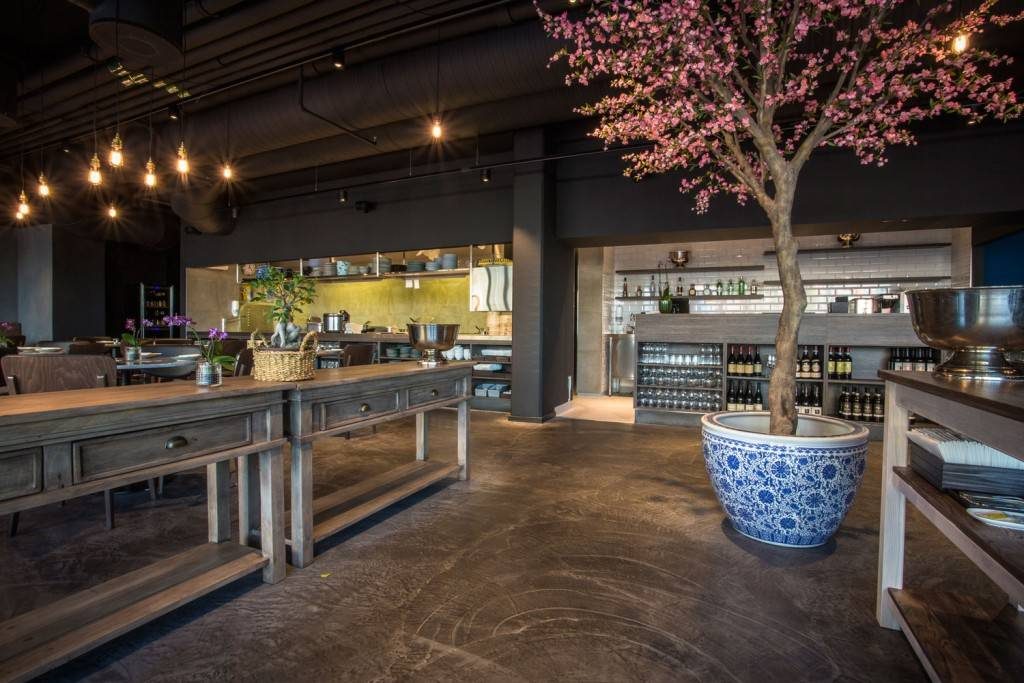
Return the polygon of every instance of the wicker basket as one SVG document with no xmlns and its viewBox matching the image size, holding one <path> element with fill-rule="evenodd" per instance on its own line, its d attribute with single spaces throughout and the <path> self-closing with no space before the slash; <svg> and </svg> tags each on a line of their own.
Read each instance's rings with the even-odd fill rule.
<svg viewBox="0 0 1024 683">
<path fill-rule="evenodd" d="M 253 342 L 253 371 L 252 375 L 254 380 L 272 382 L 277 381 L 286 382 L 307 380 L 314 378 L 316 355 L 315 343 L 316 335 L 312 331 L 305 335 L 297 350 L 274 349 L 264 346 L 258 346 Z"/>
</svg>

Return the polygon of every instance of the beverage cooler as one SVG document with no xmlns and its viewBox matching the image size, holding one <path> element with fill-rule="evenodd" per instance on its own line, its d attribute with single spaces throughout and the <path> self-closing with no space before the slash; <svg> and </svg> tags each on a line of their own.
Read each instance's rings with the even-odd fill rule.
<svg viewBox="0 0 1024 683">
<path fill-rule="evenodd" d="M 165 326 L 161 323 L 164 317 L 178 313 L 176 309 L 175 289 L 174 285 L 160 285 L 141 283 L 138 286 L 138 316 L 140 321 L 147 320 L 153 324 L 145 327 L 144 336 L 149 338 L 160 337 L 174 337 L 186 331 Z"/>
</svg>

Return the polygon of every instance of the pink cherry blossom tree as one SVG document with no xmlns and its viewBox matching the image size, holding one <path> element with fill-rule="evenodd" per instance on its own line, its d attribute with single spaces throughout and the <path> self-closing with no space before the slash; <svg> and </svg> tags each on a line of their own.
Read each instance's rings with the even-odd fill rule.
<svg viewBox="0 0 1024 683">
<path fill-rule="evenodd" d="M 1009 79 L 995 75 L 1011 60 L 976 47 L 979 33 L 1024 18 L 1018 2 L 1015 15 L 997 6 L 997 0 L 983 0 L 969 8 L 899 0 L 645 0 L 601 0 L 577 12 L 543 16 L 548 33 L 566 43 L 552 60 L 567 59 L 569 84 L 609 80 L 612 93 L 579 111 L 599 119 L 593 135 L 609 144 L 648 142 L 651 148 L 625 155 L 631 177 L 682 170 L 681 191 L 695 194 L 695 210 L 705 212 L 716 193 L 732 194 L 741 204 L 752 197 L 764 211 L 772 228 L 784 301 L 776 338 L 777 364 L 769 386 L 770 429 L 773 434 L 794 434 L 797 420 L 795 410 L 797 335 L 806 301 L 792 228 L 792 210 L 800 173 L 813 151 L 824 146 L 850 148 L 862 163 L 882 165 L 889 145 L 915 143 L 912 123 L 941 115 L 959 115 L 973 124 L 989 116 L 1003 121 L 1022 113 Z"/>
</svg>

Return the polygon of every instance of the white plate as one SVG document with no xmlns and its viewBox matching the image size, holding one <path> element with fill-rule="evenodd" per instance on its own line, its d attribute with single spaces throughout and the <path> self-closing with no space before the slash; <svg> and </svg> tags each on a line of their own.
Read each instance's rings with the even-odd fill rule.
<svg viewBox="0 0 1024 683">
<path fill-rule="evenodd" d="M 198 358 L 202 355 L 199 353 L 189 353 L 185 354 L 179 354 L 174 357 L 181 359 L 185 359 Z"/>
<path fill-rule="evenodd" d="M 144 358 L 157 356 L 162 355 L 158 352 L 140 352 L 140 356 Z"/>
<path fill-rule="evenodd" d="M 982 508 L 968 508 L 967 511 L 969 515 L 982 522 L 989 525 L 1020 531 L 1024 531 L 1024 515 L 1018 513 Z"/>
</svg>

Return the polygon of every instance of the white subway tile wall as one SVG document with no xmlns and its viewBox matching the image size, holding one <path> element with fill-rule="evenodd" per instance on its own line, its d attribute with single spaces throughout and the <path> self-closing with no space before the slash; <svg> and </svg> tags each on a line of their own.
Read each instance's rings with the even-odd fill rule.
<svg viewBox="0 0 1024 683">
<path fill-rule="evenodd" d="M 951 229 L 864 233 L 849 252 L 818 254 L 806 250 L 799 256 L 803 280 L 846 280 L 840 284 L 805 284 L 809 313 L 827 313 L 827 304 L 837 296 L 858 296 L 901 292 L 907 289 L 949 285 L 951 276 L 951 249 L 947 246 L 888 251 L 871 249 L 872 246 L 949 243 L 954 235 Z M 742 313 L 779 312 L 782 307 L 782 292 L 780 286 L 760 284 L 779 280 L 775 256 L 763 253 L 774 248 L 771 239 L 745 240 L 626 246 L 613 248 L 615 271 L 657 268 L 659 262 L 667 267 L 661 282 L 667 278 L 674 293 L 680 277 L 685 292 L 693 283 L 699 292 L 706 283 L 713 289 L 719 279 L 724 283 L 743 277 L 750 287 L 751 280 L 757 280 L 763 299 L 690 300 L 690 313 Z M 619 332 L 633 314 L 658 312 L 657 301 L 630 301 L 612 300 L 609 332 Z M 651 274 L 625 276 L 616 273 L 609 281 L 616 296 L 621 296 L 625 279 L 631 297 L 637 286 L 650 288 Z M 801 250 L 839 247 L 835 236 L 799 237 Z M 763 271 L 733 271 L 708 273 L 686 272 L 690 268 L 730 265 L 742 266 L 765 266 Z M 668 252 L 677 249 L 689 250 L 689 262 L 685 268 L 675 269 L 668 261 Z M 931 278 L 921 282 L 901 282 L 901 278 Z"/>
</svg>

